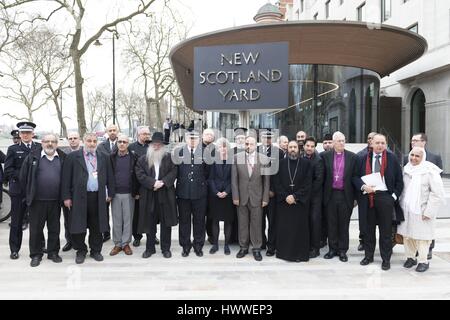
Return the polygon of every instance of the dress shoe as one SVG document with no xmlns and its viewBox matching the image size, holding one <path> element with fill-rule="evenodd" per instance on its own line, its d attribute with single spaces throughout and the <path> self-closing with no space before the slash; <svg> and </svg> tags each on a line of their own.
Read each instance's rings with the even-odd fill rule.
<svg viewBox="0 0 450 320">
<path fill-rule="evenodd" d="M 347 262 L 348 261 L 348 257 L 347 257 L 346 253 L 343 252 L 339 254 L 339 260 L 343 262 Z"/>
<path fill-rule="evenodd" d="M 111 239 L 111 237 L 109 232 L 105 232 L 104 234 L 103 232 L 103 242 L 105 242 Z"/>
<path fill-rule="evenodd" d="M 124 253 L 127 255 L 132 255 L 133 253 L 133 252 L 128 244 L 124 246 L 123 249 Z"/>
<path fill-rule="evenodd" d="M 415 270 L 418 272 L 425 272 L 429 267 L 429 263 L 419 263 L 416 268 Z"/>
<path fill-rule="evenodd" d="M 183 249 L 182 253 L 182 257 L 188 257 L 190 252 L 191 251 L 187 249 Z"/>
<path fill-rule="evenodd" d="M 19 256 L 18 252 L 12 252 L 10 255 L 10 259 L 15 260 L 19 258 Z"/>
<path fill-rule="evenodd" d="M 104 260 L 104 259 L 101 253 L 97 252 L 92 252 L 90 255 L 90 257 L 97 261 L 98 262 L 100 262 Z"/>
<path fill-rule="evenodd" d="M 170 249 L 169 251 L 164 251 L 163 253 L 163 257 L 166 258 L 171 258 L 172 256 Z"/>
<path fill-rule="evenodd" d="M 209 253 L 211 254 L 215 254 L 218 250 L 218 245 L 213 245 L 210 250 Z"/>
<path fill-rule="evenodd" d="M 85 260 L 86 256 L 86 253 L 84 252 L 77 252 L 76 254 L 76 258 L 75 260 L 76 264 L 83 264 Z"/>
<path fill-rule="evenodd" d="M 266 256 L 271 257 L 275 255 L 275 250 L 273 249 L 269 249 L 271 248 L 267 249 L 266 254 Z"/>
<path fill-rule="evenodd" d="M 403 266 L 408 269 L 413 267 L 413 266 L 417 265 L 417 260 L 410 258 L 408 258 L 404 264 Z"/>
<path fill-rule="evenodd" d="M 237 258 L 241 258 L 245 257 L 248 253 L 248 249 L 240 249 L 236 256 Z"/>
<path fill-rule="evenodd" d="M 135 239 L 133 242 L 133 246 L 135 247 L 139 247 L 140 245 L 140 239 Z"/>
<path fill-rule="evenodd" d="M 146 259 L 150 257 L 154 254 L 155 254 L 155 251 L 149 250 L 145 250 L 143 254 L 142 253 L 142 258 Z"/>
<path fill-rule="evenodd" d="M 42 250 L 44 254 L 47 254 L 48 252 L 47 248 L 44 247 Z"/>
<path fill-rule="evenodd" d="M 364 251 L 364 246 L 363 242 L 360 242 L 357 249 L 359 251 Z"/>
<path fill-rule="evenodd" d="M 382 267 L 382 270 L 386 271 L 390 269 L 390 262 L 386 261 L 383 261 L 382 264 L 381 269 Z"/>
<path fill-rule="evenodd" d="M 114 256 L 121 252 L 122 250 L 122 248 L 117 246 L 114 246 L 110 253 L 109 254 L 110 256 Z"/>
<path fill-rule="evenodd" d="M 372 256 L 372 258 L 364 257 L 362 261 L 361 259 L 360 265 L 365 266 L 373 262 L 374 260 Z"/>
<path fill-rule="evenodd" d="M 320 251 L 316 249 L 312 249 L 309 254 L 309 258 L 315 258 L 319 256 L 320 256 Z"/>
<path fill-rule="evenodd" d="M 203 251 L 200 249 L 196 250 L 194 250 L 195 254 L 199 257 L 202 257 L 203 255 Z"/>
<path fill-rule="evenodd" d="M 336 256 L 338 255 L 337 252 L 331 250 L 323 256 L 325 257 L 323 258 L 327 259 L 331 259 Z"/>
<path fill-rule="evenodd" d="M 231 253 L 230 249 L 228 245 L 225 245 L 224 248 L 224 254 L 226 255 L 230 255 Z"/>
<path fill-rule="evenodd" d="M 73 245 L 69 242 L 68 241 L 62 249 L 63 252 L 66 252 L 71 250 L 73 246 L 71 246 Z"/>
<path fill-rule="evenodd" d="M 31 268 L 32 267 L 36 267 L 39 266 L 42 259 L 41 257 L 33 257 L 30 263 Z"/>
<path fill-rule="evenodd" d="M 52 255 L 48 255 L 48 259 L 53 261 L 55 263 L 61 263 L 63 261 L 61 257 L 57 254 L 50 254 Z"/>
<path fill-rule="evenodd" d="M 155 236 L 155 244 L 157 245 L 161 244 L 160 243 L 159 239 Z"/>
<path fill-rule="evenodd" d="M 261 251 L 254 251 L 253 254 L 255 260 L 258 261 L 262 261 L 263 258 L 260 252 Z"/>
</svg>

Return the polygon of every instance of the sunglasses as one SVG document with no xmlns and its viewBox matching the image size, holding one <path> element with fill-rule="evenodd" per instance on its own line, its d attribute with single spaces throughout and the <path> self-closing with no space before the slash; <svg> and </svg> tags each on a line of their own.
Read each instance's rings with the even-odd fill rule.
<svg viewBox="0 0 450 320">
<path fill-rule="evenodd" d="M 118 140 L 118 143 L 121 144 L 128 144 L 128 141 L 120 140 Z"/>
</svg>

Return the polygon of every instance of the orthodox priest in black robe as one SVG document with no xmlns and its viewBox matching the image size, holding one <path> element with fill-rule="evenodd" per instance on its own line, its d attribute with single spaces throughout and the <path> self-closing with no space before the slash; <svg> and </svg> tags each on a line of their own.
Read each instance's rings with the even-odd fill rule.
<svg viewBox="0 0 450 320">
<path fill-rule="evenodd" d="M 277 222 L 276 257 L 284 260 L 297 262 L 309 260 L 310 237 L 309 224 L 309 205 L 312 187 L 312 169 L 310 161 L 300 157 L 299 148 L 296 141 L 291 141 L 288 146 L 288 157 L 280 161 L 278 174 L 274 176 L 274 184 L 277 201 Z"/>
</svg>

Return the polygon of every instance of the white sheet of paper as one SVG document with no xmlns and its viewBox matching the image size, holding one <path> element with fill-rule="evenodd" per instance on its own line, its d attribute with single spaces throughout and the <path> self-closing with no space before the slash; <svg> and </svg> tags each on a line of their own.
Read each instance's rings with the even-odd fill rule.
<svg viewBox="0 0 450 320">
<path fill-rule="evenodd" d="M 377 173 L 373 173 L 362 177 L 361 178 L 366 185 L 371 186 L 375 186 L 375 190 L 378 190 L 383 188 L 383 181 L 380 173 L 378 171 Z"/>
</svg>

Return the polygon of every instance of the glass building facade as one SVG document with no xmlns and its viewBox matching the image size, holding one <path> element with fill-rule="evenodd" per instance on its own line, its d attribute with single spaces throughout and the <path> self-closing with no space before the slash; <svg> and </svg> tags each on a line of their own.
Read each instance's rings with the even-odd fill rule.
<svg viewBox="0 0 450 320">
<path fill-rule="evenodd" d="M 297 131 L 302 130 L 315 137 L 320 141 L 324 134 L 339 131 L 343 132 L 347 138 L 347 142 L 354 143 L 366 143 L 367 133 L 378 130 L 378 120 L 380 79 L 377 73 L 364 69 L 352 67 L 324 65 L 290 65 L 289 107 L 281 110 L 272 110 L 267 112 L 259 113 L 252 111 L 250 115 L 250 128 L 254 129 L 269 128 L 279 129 L 280 135 L 286 135 L 290 139 L 294 139 Z M 224 133 L 226 129 L 239 127 L 239 114 L 216 112 L 208 112 L 208 126 L 219 129 Z"/>
</svg>

